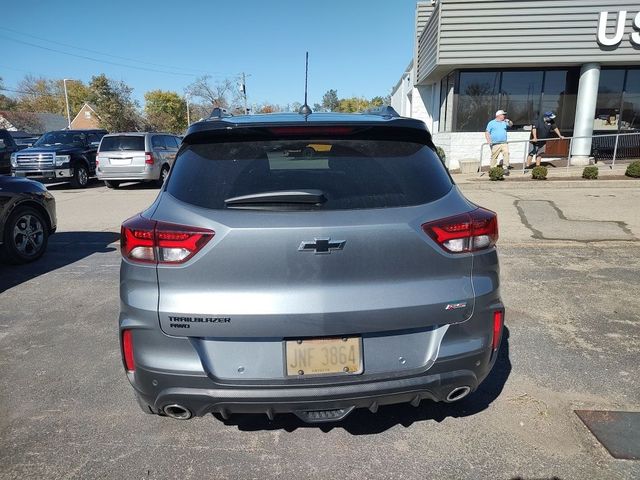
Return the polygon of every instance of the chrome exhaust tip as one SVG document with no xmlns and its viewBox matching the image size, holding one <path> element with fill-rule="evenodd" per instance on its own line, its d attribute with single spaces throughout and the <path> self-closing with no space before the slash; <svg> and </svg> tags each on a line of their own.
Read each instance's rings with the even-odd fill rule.
<svg viewBox="0 0 640 480">
<path fill-rule="evenodd" d="M 163 412 L 168 416 L 175 419 L 182 420 L 187 420 L 191 418 L 192 414 L 190 410 L 180 405 L 176 404 L 172 404 L 164 407 Z"/>
<path fill-rule="evenodd" d="M 471 389 L 468 385 L 454 388 L 447 396 L 446 399 L 447 402 L 454 402 L 462 399 L 470 393 Z"/>
</svg>

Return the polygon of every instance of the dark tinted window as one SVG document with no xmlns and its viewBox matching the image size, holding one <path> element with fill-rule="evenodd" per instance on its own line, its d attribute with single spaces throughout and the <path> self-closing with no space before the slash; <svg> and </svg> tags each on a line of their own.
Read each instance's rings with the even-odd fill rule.
<svg viewBox="0 0 640 480">
<path fill-rule="evenodd" d="M 84 146 L 86 141 L 86 135 L 83 133 L 59 131 L 55 131 L 43 134 L 34 145 L 37 146 L 65 145 Z"/>
<path fill-rule="evenodd" d="M 164 136 L 158 135 L 156 135 L 152 137 L 152 146 L 154 149 L 157 148 L 163 149 L 166 148 L 164 140 Z"/>
<path fill-rule="evenodd" d="M 166 190 L 181 201 L 199 206 L 214 209 L 225 209 L 225 199 L 254 193 L 304 189 L 317 189 L 323 191 L 327 200 L 320 209 L 352 209 L 394 207 L 423 204 L 442 197 L 451 189 L 452 183 L 442 163 L 431 149 L 423 145 L 393 141 L 343 140 L 323 141 L 280 141 L 241 143 L 199 144 L 190 146 L 177 158 Z"/>
<path fill-rule="evenodd" d="M 168 135 L 166 136 L 164 136 L 165 145 L 169 148 L 178 148 L 178 144 L 175 137 Z"/>
<path fill-rule="evenodd" d="M 101 139 L 104 135 L 103 133 L 90 133 L 89 135 L 88 133 L 87 141 L 90 143 L 99 143 Z"/>
<path fill-rule="evenodd" d="M 100 147 L 100 152 L 107 151 L 144 151 L 145 147 L 144 136 L 120 135 L 122 136 L 107 136 L 103 138 Z"/>
</svg>

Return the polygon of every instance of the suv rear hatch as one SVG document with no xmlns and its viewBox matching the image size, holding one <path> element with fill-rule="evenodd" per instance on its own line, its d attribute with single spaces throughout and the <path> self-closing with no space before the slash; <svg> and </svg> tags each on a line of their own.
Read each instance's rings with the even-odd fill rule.
<svg viewBox="0 0 640 480">
<path fill-rule="evenodd" d="M 203 134 L 187 138 L 152 217 L 160 231 L 166 223 L 174 230 L 207 229 L 215 233 L 202 249 L 182 263 L 159 263 L 157 269 L 159 288 L 159 317 L 162 330 L 169 335 L 226 338 L 270 338 L 335 336 L 412 329 L 461 322 L 469 318 L 473 310 L 472 253 L 450 254 L 422 229 L 424 224 L 470 211 L 475 208 L 460 195 L 434 151 L 427 132 L 396 128 L 336 129 L 296 129 L 271 129 L 272 137 L 257 135 L 221 139 Z M 301 153 L 307 145 L 323 145 L 311 156 Z"/>
</svg>

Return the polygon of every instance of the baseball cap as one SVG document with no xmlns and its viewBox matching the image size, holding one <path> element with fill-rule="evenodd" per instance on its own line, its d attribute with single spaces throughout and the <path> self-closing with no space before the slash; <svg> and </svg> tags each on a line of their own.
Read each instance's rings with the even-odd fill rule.
<svg viewBox="0 0 640 480">
<path fill-rule="evenodd" d="M 544 117 L 547 118 L 552 119 L 556 118 L 556 116 L 552 111 L 548 111 L 544 113 Z"/>
<path fill-rule="evenodd" d="M 496 116 L 501 115 L 506 115 L 507 112 L 501 109 L 497 111 L 496 112 L 495 114 Z"/>
</svg>

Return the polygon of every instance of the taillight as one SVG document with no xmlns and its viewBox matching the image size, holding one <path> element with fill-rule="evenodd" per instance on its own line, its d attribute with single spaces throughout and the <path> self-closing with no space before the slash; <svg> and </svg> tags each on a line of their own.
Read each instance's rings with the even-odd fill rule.
<svg viewBox="0 0 640 480">
<path fill-rule="evenodd" d="M 498 239 L 498 229 L 497 216 L 494 212 L 481 208 L 479 208 L 471 212 L 423 224 L 421 229 L 449 253 L 458 253 L 471 252 L 486 249 L 494 246 Z"/>
<path fill-rule="evenodd" d="M 122 348 L 125 367 L 127 371 L 135 371 L 135 365 L 133 353 L 133 345 L 132 341 L 131 330 L 124 330 L 122 334 Z"/>
<path fill-rule="evenodd" d="M 146 152 L 145 155 L 145 164 L 152 165 L 154 164 L 154 158 L 152 153 L 148 152 Z"/>
<path fill-rule="evenodd" d="M 504 312 L 501 310 L 496 310 L 493 315 L 493 328 L 492 347 L 492 351 L 496 351 L 498 348 L 500 342 L 503 323 L 504 316 Z"/>
<path fill-rule="evenodd" d="M 214 231 L 197 227 L 192 227 L 151 220 L 139 215 L 129 219 L 122 224 L 121 231 L 121 253 L 123 257 L 135 262 L 161 264 L 178 264 L 186 262 L 205 246 L 215 235 Z"/>
</svg>

